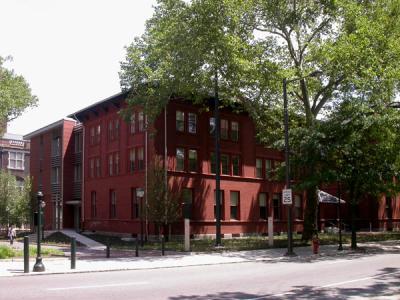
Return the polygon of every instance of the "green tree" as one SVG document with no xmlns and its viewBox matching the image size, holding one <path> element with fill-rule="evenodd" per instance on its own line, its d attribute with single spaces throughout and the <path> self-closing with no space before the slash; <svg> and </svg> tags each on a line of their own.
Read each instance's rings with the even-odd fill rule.
<svg viewBox="0 0 400 300">
<path fill-rule="evenodd" d="M 322 128 L 326 151 L 326 170 L 336 173 L 331 177 L 341 182 L 347 192 L 351 215 L 352 245 L 353 250 L 357 247 L 356 236 L 356 207 L 361 200 L 369 200 L 376 201 L 383 195 L 396 195 L 400 189 L 397 179 L 400 174 L 400 146 L 398 142 L 400 137 L 400 115 L 395 109 L 384 105 L 371 105 L 359 99 L 347 100 L 336 110 L 332 114 L 330 120 L 324 123 Z"/>
<path fill-rule="evenodd" d="M 298 185 L 298 188 L 302 188 L 311 182 L 315 185 L 341 183 L 342 197 L 344 193 L 351 211 L 352 249 L 357 248 L 356 235 L 356 207 L 360 201 L 376 201 L 383 195 L 394 195 L 399 192 L 399 186 L 396 181 L 400 170 L 400 146 L 398 142 L 400 131 L 399 120 L 400 122 L 400 114 L 387 104 L 375 105 L 361 98 L 351 98 L 344 101 L 327 115 L 325 119 L 316 123 L 312 130 L 304 130 L 297 128 L 292 140 L 297 144 L 296 150 L 298 152 L 293 161 L 297 170 L 301 170 L 304 166 L 312 164 L 316 172 Z M 300 173 L 295 176 L 301 178 L 302 174 Z"/>
<path fill-rule="evenodd" d="M 124 88 L 132 88 L 132 103 L 144 105 L 150 117 L 152 111 L 156 116 L 172 95 L 201 100 L 219 88 L 222 101 L 243 101 L 258 126 L 260 139 L 269 147 L 283 149 L 282 95 L 281 84 L 283 77 L 300 79 L 289 85 L 289 94 L 294 96 L 291 102 L 291 121 L 292 135 L 298 133 L 310 140 L 318 131 L 316 127 L 318 117 L 322 117 L 342 102 L 346 95 L 361 96 L 372 102 L 391 102 L 399 85 L 400 35 L 399 28 L 400 4 L 399 0 L 354 1 L 348 0 L 306 1 L 252 0 L 247 1 L 235 0 L 194 0 L 189 2 L 180 0 L 159 0 L 153 17 L 147 23 L 146 33 L 128 48 L 126 60 L 121 66 L 121 83 Z M 298 154 L 306 155 L 310 164 L 303 166 L 301 179 L 305 184 L 307 195 L 303 239 L 309 239 L 315 227 L 316 187 L 323 177 L 318 174 L 322 165 L 312 156 L 315 151 L 303 152 L 295 138 L 292 143 L 293 159 Z M 307 76 L 316 73 L 321 74 L 317 77 Z"/>
<path fill-rule="evenodd" d="M 21 115 L 26 108 L 31 106 L 35 106 L 38 100 L 37 97 L 31 94 L 31 90 L 27 82 L 22 76 L 15 74 L 13 70 L 10 70 L 4 67 L 4 62 L 9 58 L 5 59 L 0 56 L 0 122 L 7 122 L 16 118 Z M 0 131 L 0 135 L 4 134 Z"/>
<path fill-rule="evenodd" d="M 244 74 L 253 68 L 249 65 L 253 62 L 246 58 L 251 57 L 254 50 L 250 45 L 252 31 L 247 19 L 253 17 L 250 13 L 251 1 L 233 0 L 216 1 L 212 0 L 203 1 L 197 0 L 189 2 L 180 0 L 160 0 L 151 19 L 147 21 L 146 32 L 142 37 L 138 38 L 128 47 L 125 61 L 121 63 L 121 69 L 120 76 L 123 89 L 132 89 L 131 104 L 143 105 L 150 120 L 154 119 L 165 106 L 168 101 L 174 96 L 202 103 L 205 98 L 213 97 L 217 88 L 221 100 L 226 102 L 235 101 L 242 95 L 240 82 Z"/>
<path fill-rule="evenodd" d="M 317 119 L 327 114 L 329 110 L 340 104 L 347 95 L 359 96 L 377 103 L 392 101 L 399 82 L 399 67 L 396 62 L 400 58 L 399 36 L 400 1 L 338 1 L 272 1 L 256 1 L 257 13 L 256 29 L 266 35 L 257 42 L 264 47 L 266 60 L 273 60 L 276 64 L 276 76 L 280 81 L 282 77 L 299 79 L 289 85 L 289 95 L 294 95 L 291 100 L 291 146 L 293 159 L 305 163 L 298 166 L 300 170 L 294 170 L 307 192 L 307 197 L 303 236 L 304 241 L 309 239 L 315 227 L 315 213 L 317 204 L 316 187 L 326 179 L 318 150 L 324 145 L 317 145 L 319 132 Z M 259 117 L 253 118 L 258 122 L 261 138 L 268 144 L 279 148 L 283 146 L 280 108 L 282 107 L 280 95 L 274 94 L 275 90 L 264 89 L 265 95 L 256 99 L 254 110 Z M 317 72 L 321 75 L 317 77 L 307 76 Z"/>
<path fill-rule="evenodd" d="M 181 217 L 181 212 L 179 199 L 181 198 L 179 193 L 172 192 L 166 185 L 166 173 L 161 161 L 157 156 L 149 169 L 148 179 L 147 200 L 147 210 L 149 221 L 153 221 L 159 230 L 163 226 L 168 227 L 169 232 L 168 236 L 170 237 L 171 233 L 171 225 Z"/>
<path fill-rule="evenodd" d="M 17 184 L 15 176 L 6 171 L 0 171 L 0 224 L 4 226 L 10 224 L 18 226 L 29 223 L 31 214 L 31 208 L 30 210 L 31 200 L 30 201 L 31 184 L 29 178 L 26 179 L 23 188 L 17 186 Z"/>
</svg>

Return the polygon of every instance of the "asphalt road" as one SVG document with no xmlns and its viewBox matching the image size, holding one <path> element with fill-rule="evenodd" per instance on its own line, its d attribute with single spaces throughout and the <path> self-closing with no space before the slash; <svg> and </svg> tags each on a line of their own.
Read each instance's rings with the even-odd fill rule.
<svg viewBox="0 0 400 300">
<path fill-rule="evenodd" d="M 174 300 L 193 299 L 197 300 L 216 299 L 376 299 L 400 299 L 400 254 L 381 254 L 358 257 L 342 258 L 333 258 L 311 262 L 307 261 L 259 262 L 229 264 L 206 266 L 145 270 L 55 275 L 43 275 L 0 278 L 0 300 L 59 299 L 77 300 L 82 299 L 114 299 L 118 300 L 127 299 L 169 299 Z"/>
</svg>

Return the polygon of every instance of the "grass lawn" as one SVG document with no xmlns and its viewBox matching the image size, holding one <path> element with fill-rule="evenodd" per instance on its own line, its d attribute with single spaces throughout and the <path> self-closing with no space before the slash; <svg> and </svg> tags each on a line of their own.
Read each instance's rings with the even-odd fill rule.
<svg viewBox="0 0 400 300">
<path fill-rule="evenodd" d="M 23 250 L 21 249 L 15 249 L 11 247 L 4 245 L 0 245 L 0 259 L 12 258 L 19 257 L 23 257 Z M 57 249 L 46 248 L 42 248 L 41 250 L 41 254 L 43 257 L 56 256 L 64 256 L 63 252 Z M 35 257 L 37 252 L 36 251 L 36 247 L 34 246 L 30 246 L 29 249 L 29 253 L 30 257 Z"/>
<path fill-rule="evenodd" d="M 215 249 L 215 240 L 211 239 L 207 239 L 191 240 L 191 250 L 194 252 L 231 251 L 240 250 L 245 250 L 268 249 L 268 237 L 247 237 L 243 238 L 222 239 L 223 249 Z M 123 241 L 120 237 L 97 234 L 88 234 L 87 237 L 104 244 L 110 244 L 111 248 L 120 249 L 126 249 L 135 250 L 135 240 L 131 241 Z M 365 242 L 391 240 L 400 240 L 400 232 L 374 232 L 370 233 L 357 233 L 357 242 Z M 322 245 L 338 244 L 338 234 L 319 234 L 320 241 Z M 165 249 L 172 251 L 184 251 L 183 241 L 171 241 L 165 243 Z M 274 236 L 274 248 L 287 248 L 287 239 L 286 234 Z M 161 250 L 161 241 L 149 241 L 139 248 L 146 250 Z M 301 235 L 297 234 L 293 234 L 294 247 L 311 245 L 301 241 Z M 342 234 L 343 245 L 351 242 L 351 234 L 346 232 Z"/>
</svg>

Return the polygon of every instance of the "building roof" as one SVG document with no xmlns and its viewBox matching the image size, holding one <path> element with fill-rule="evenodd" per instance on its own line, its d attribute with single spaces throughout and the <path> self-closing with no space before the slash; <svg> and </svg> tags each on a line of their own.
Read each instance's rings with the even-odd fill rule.
<svg viewBox="0 0 400 300">
<path fill-rule="evenodd" d="M 67 117 L 50 124 L 46 126 L 36 130 L 23 136 L 24 140 L 28 140 L 34 136 L 41 134 L 49 130 L 57 127 L 62 125 L 64 122 L 65 121 L 75 122 L 76 124 L 76 120 Z"/>
<path fill-rule="evenodd" d="M 23 135 L 16 134 L 10 133 L 5 132 L 2 138 L 3 139 L 14 140 L 18 140 L 23 141 L 24 139 L 23 140 Z"/>
<path fill-rule="evenodd" d="M 123 91 L 121 92 L 104 99 L 97 102 L 76 112 L 69 115 L 67 117 L 79 120 L 82 120 L 83 116 L 89 112 L 91 111 L 94 112 L 99 108 L 101 108 L 111 104 L 115 105 L 120 103 L 120 101 L 125 100 L 127 95 L 129 94 L 129 91 Z"/>
</svg>

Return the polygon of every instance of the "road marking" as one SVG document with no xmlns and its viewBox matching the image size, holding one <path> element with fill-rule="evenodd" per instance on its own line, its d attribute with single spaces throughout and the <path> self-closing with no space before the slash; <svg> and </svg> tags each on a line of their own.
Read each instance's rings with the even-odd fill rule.
<svg viewBox="0 0 400 300">
<path fill-rule="evenodd" d="M 314 290 L 336 286 L 343 285 L 356 282 L 364 281 L 381 277 L 388 275 L 390 275 L 400 273 L 400 271 L 396 271 L 394 272 L 386 273 L 373 276 L 356 279 L 352 280 L 333 283 L 321 286 L 314 287 Z M 287 292 L 278 294 L 262 296 L 254 298 L 247 298 L 244 300 L 257 300 L 266 299 L 269 297 L 279 297 L 291 295 L 293 295 L 296 293 L 289 291 L 291 292 Z M 235 299 L 238 300 L 240 299 Z"/>
<path fill-rule="evenodd" d="M 132 282 L 128 283 L 120 283 L 112 284 L 96 285 L 78 286 L 66 287 L 52 288 L 48 288 L 45 290 L 50 291 L 61 291 L 65 290 L 82 289 L 102 288 L 118 287 L 125 286 L 139 285 L 143 285 L 150 284 L 147 282 Z"/>
<path fill-rule="evenodd" d="M 319 287 L 319 288 L 323 288 L 335 286 L 343 285 L 345 284 L 357 282 L 364 281 L 389 275 L 400 273 L 400 271 L 396 271 L 394 272 L 386 273 L 373 276 L 361 278 L 353 280 L 346 281 L 335 283 L 330 284 Z"/>
</svg>

